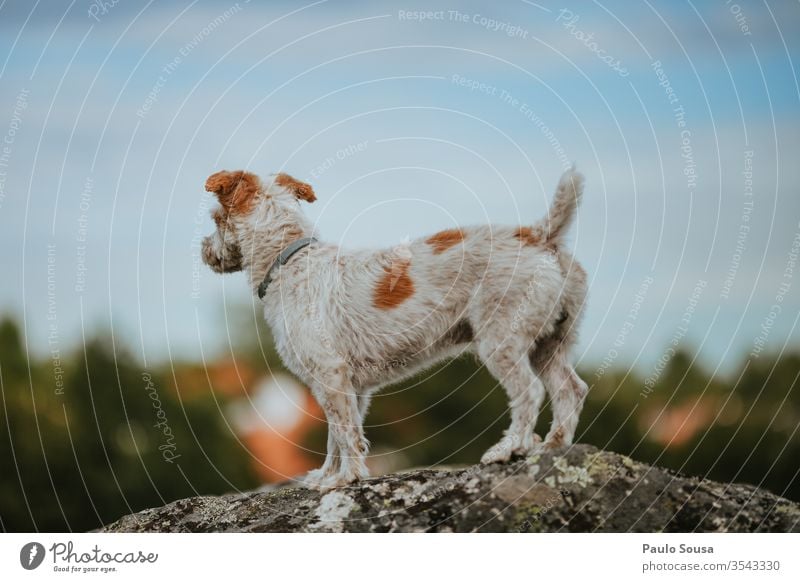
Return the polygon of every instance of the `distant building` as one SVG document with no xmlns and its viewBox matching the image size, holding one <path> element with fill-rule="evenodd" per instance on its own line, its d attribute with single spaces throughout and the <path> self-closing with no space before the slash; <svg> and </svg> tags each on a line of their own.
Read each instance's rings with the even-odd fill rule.
<svg viewBox="0 0 800 582">
<path fill-rule="evenodd" d="M 322 411 L 306 388 L 288 375 L 277 373 L 263 378 L 252 385 L 243 397 L 235 400 L 228 408 L 228 416 L 234 428 L 252 455 L 254 469 L 265 482 L 281 481 L 300 475 L 317 466 L 321 462 L 315 459 L 311 451 L 304 450 L 302 443 L 309 432 L 324 422 Z"/>
</svg>

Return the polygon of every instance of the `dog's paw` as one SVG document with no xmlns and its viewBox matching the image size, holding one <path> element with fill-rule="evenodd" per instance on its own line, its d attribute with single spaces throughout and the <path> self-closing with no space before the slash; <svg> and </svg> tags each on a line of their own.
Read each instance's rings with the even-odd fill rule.
<svg viewBox="0 0 800 582">
<path fill-rule="evenodd" d="M 318 468 L 310 471 L 307 474 L 300 478 L 300 483 L 304 486 L 311 489 L 320 489 L 322 481 L 325 479 L 325 475 L 322 469 Z"/>
<path fill-rule="evenodd" d="M 512 455 L 526 455 L 528 451 L 526 446 L 525 439 L 516 434 L 506 434 L 501 440 L 485 452 L 481 459 L 481 463 L 488 464 L 498 462 L 505 462 L 511 459 Z"/>
<path fill-rule="evenodd" d="M 569 446 L 565 444 L 562 441 L 545 439 L 544 442 L 538 442 L 529 454 L 531 455 L 536 454 L 540 454 L 548 452 L 555 452 L 562 451 Z"/>
<path fill-rule="evenodd" d="M 547 435 L 543 444 L 542 445 L 542 449 L 546 451 L 556 451 L 564 449 L 568 447 L 572 439 L 565 437 L 565 433 L 563 428 L 560 427 L 553 430 Z"/>
<path fill-rule="evenodd" d="M 362 462 L 353 462 L 346 465 L 334 474 L 326 476 L 321 480 L 319 487 L 320 491 L 325 492 L 335 488 L 342 487 L 361 480 L 366 479 L 369 475 L 366 465 Z"/>
<path fill-rule="evenodd" d="M 481 464 L 489 464 L 497 462 L 505 462 L 509 460 L 514 452 L 512 445 L 502 440 L 493 446 L 485 452 L 481 458 Z"/>
<path fill-rule="evenodd" d="M 511 457 L 511 451 L 504 451 L 493 447 L 484 453 L 480 460 L 481 464 L 489 464 L 499 462 L 504 462 L 508 461 Z"/>
<path fill-rule="evenodd" d="M 522 445 L 513 451 L 514 455 L 528 456 L 538 451 L 540 448 L 542 441 L 542 437 L 532 431 L 524 435 Z"/>
<path fill-rule="evenodd" d="M 334 489 L 348 485 L 359 480 L 357 476 L 338 473 L 327 477 L 322 480 L 319 485 L 318 488 L 321 493 L 325 493 Z"/>
<path fill-rule="evenodd" d="M 545 440 L 540 446 L 540 450 L 551 452 L 560 451 L 569 447 L 561 441 Z"/>
</svg>

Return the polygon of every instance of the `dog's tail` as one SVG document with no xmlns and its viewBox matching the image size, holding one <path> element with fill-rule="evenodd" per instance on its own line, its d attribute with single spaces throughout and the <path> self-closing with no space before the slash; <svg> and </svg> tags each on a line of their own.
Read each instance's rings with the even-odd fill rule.
<svg viewBox="0 0 800 582">
<path fill-rule="evenodd" d="M 536 230 L 541 233 L 545 243 L 558 243 L 561 237 L 568 229 L 574 218 L 582 196 L 583 190 L 584 177 L 573 167 L 562 174 L 552 203 L 546 216 L 536 224 Z"/>
</svg>

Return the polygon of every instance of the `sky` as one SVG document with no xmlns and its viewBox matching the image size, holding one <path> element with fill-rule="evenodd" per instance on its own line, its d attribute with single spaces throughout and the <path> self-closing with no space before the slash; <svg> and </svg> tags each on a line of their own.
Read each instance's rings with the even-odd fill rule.
<svg viewBox="0 0 800 582">
<path fill-rule="evenodd" d="M 387 246 L 461 224 L 530 224 L 544 214 L 560 173 L 573 162 L 586 176 L 585 198 L 568 243 L 590 276 L 590 296 L 575 359 L 598 376 L 613 365 L 632 366 L 652 375 L 680 348 L 691 352 L 712 372 L 732 375 L 744 358 L 798 348 L 800 217 L 800 90 L 797 77 L 800 7 L 797 2 L 470 2 L 132 2 L 35 2 L 8 0 L 0 4 L 0 235 L 3 248 L 0 312 L 20 320 L 29 351 L 38 357 L 68 352 L 99 331 L 149 363 L 225 356 L 239 335 L 253 333 L 230 314 L 260 311 L 241 273 L 220 277 L 199 263 L 198 239 L 214 230 L 203 182 L 215 170 L 244 168 L 262 174 L 285 171 L 314 185 L 319 200 L 306 209 L 324 239 L 348 248 Z"/>
</svg>

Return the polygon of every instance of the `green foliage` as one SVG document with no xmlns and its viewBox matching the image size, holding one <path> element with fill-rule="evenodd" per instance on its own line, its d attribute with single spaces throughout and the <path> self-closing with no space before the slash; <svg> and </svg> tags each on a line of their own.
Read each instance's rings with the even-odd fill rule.
<svg viewBox="0 0 800 582">
<path fill-rule="evenodd" d="M 210 396 L 209 387 L 189 387 L 202 392 L 184 397 L 177 393 L 168 370 L 147 371 L 128 353 L 105 338 L 89 341 L 83 350 L 61 363 L 65 371 L 63 391 L 58 394 L 51 359 L 28 364 L 22 352 L 19 335 L 12 322 L 0 322 L 0 377 L 3 400 L 0 440 L 0 523 L 5 531 L 81 531 L 96 528 L 125 514 L 196 494 L 214 494 L 257 486 L 245 451 L 225 424 L 220 408 L 224 403 Z"/>
</svg>

